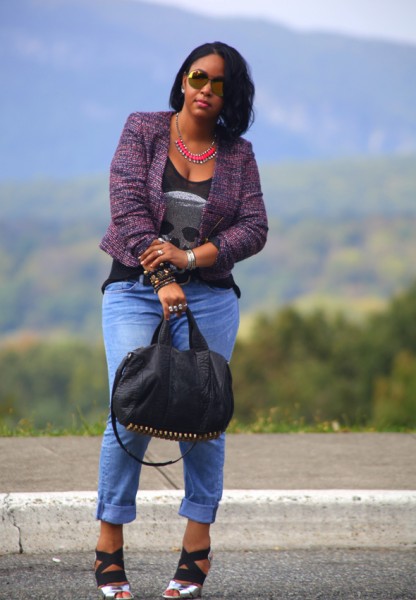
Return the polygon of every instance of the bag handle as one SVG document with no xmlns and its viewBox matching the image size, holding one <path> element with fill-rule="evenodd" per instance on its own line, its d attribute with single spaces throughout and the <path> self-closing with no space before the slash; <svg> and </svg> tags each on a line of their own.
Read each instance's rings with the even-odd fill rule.
<svg viewBox="0 0 416 600">
<path fill-rule="evenodd" d="M 209 347 L 196 322 L 194 315 L 188 307 L 186 310 L 186 315 L 188 319 L 189 331 L 189 342 L 190 348 L 192 348 L 196 351 L 208 351 Z"/>
<path fill-rule="evenodd" d="M 189 307 L 187 307 L 185 313 L 188 320 L 189 332 L 189 346 L 196 351 L 204 351 L 209 350 L 208 345 L 198 326 L 194 317 Z M 169 321 L 162 318 L 162 319 L 155 331 L 152 338 L 152 344 L 158 344 L 171 346 L 172 344 Z"/>
</svg>

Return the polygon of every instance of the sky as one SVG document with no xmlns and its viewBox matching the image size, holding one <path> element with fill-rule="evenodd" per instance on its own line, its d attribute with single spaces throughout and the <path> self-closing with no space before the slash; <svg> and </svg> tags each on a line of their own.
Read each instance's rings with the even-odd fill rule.
<svg viewBox="0 0 416 600">
<path fill-rule="evenodd" d="M 163 4 L 192 11 L 201 14 L 216 16 L 228 16 L 255 17 L 280 23 L 299 30 L 326 31 L 349 34 L 361 37 L 374 38 L 416 44 L 416 0 L 208 0 L 204 3 L 193 0 L 156 0 L 151 4 Z"/>
</svg>

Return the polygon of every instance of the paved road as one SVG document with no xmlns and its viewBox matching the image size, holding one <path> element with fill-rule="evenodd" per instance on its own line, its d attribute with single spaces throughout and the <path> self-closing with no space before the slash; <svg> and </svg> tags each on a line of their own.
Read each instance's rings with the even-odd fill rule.
<svg viewBox="0 0 416 600">
<path fill-rule="evenodd" d="M 205 585 L 203 599 L 208 600 L 246 598 L 268 600 L 353 600 L 357 599 L 402 600 L 414 600 L 416 596 L 416 572 L 415 567 L 416 551 L 364 550 L 319 550 L 285 551 L 277 549 L 269 552 L 218 552 L 215 556 L 212 571 Z M 0 558 L 0 599 L 27 600 L 37 598 L 44 600 L 88 600 L 98 598 L 91 571 L 92 557 L 90 553 L 79 554 L 9 555 Z M 133 553 L 126 554 L 126 565 L 137 600 L 147 600 L 160 598 L 163 587 L 171 577 L 178 558 L 177 552 L 157 553 Z"/>
<path fill-rule="evenodd" d="M 416 490 L 416 434 L 386 433 L 339 433 L 330 434 L 228 434 L 225 473 L 225 489 L 272 489 L 279 490 L 318 489 Z M 69 437 L 0 438 L 0 493 L 25 492 L 91 491 L 96 489 L 101 437 Z M 142 470 L 141 490 L 178 489 L 183 488 L 182 463 L 159 469 L 147 467 Z M 154 461 L 170 459 L 178 455 L 177 443 L 154 439 L 149 448 L 148 459 Z"/>
</svg>

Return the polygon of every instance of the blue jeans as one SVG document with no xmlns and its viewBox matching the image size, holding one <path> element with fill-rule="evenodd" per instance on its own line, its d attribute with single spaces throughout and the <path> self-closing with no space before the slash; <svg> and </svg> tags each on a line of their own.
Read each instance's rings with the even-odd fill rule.
<svg viewBox="0 0 416 600">
<path fill-rule="evenodd" d="M 110 391 L 118 365 L 129 350 L 150 344 L 153 333 L 162 316 L 161 304 L 152 287 L 143 285 L 142 280 L 137 280 L 110 283 L 105 290 L 103 301 L 103 330 L 108 368 Z M 120 447 L 115 437 L 109 417 L 103 439 L 100 459 L 97 514 L 97 519 L 114 524 L 121 524 L 133 521 L 136 516 L 136 496 L 139 484 L 141 466 Z M 180 515 L 201 523 L 213 523 L 223 491 L 223 478 L 225 434 L 216 440 L 197 443 L 195 447 L 184 459 L 184 482 L 185 494 L 179 510 Z M 239 312 L 238 299 L 232 289 L 223 289 L 198 281 L 192 281 L 184 287 L 188 304 L 210 348 L 230 360 L 239 324 Z M 128 431 L 118 424 L 120 436 L 124 444 L 139 458 L 143 458 L 151 438 Z M 185 316 L 180 317 L 172 316 L 170 322 L 173 345 L 180 349 L 189 348 L 188 324 Z M 181 451 L 185 451 L 189 443 L 180 441 Z"/>
</svg>

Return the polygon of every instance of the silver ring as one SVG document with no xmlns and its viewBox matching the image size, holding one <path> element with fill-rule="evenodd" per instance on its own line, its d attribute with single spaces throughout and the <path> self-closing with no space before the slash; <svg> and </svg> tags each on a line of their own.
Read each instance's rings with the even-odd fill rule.
<svg viewBox="0 0 416 600">
<path fill-rule="evenodd" d="M 172 313 L 174 310 L 173 306 L 168 306 L 169 313 L 170 311 Z"/>
<path fill-rule="evenodd" d="M 183 309 L 183 307 L 182 303 L 179 303 L 178 305 L 178 309 L 181 310 Z"/>
<path fill-rule="evenodd" d="M 164 250 L 160 249 L 157 251 L 158 255 L 163 255 L 163 251 Z"/>
<path fill-rule="evenodd" d="M 178 311 L 178 306 L 174 305 L 173 307 L 173 311 L 176 312 Z"/>
</svg>

